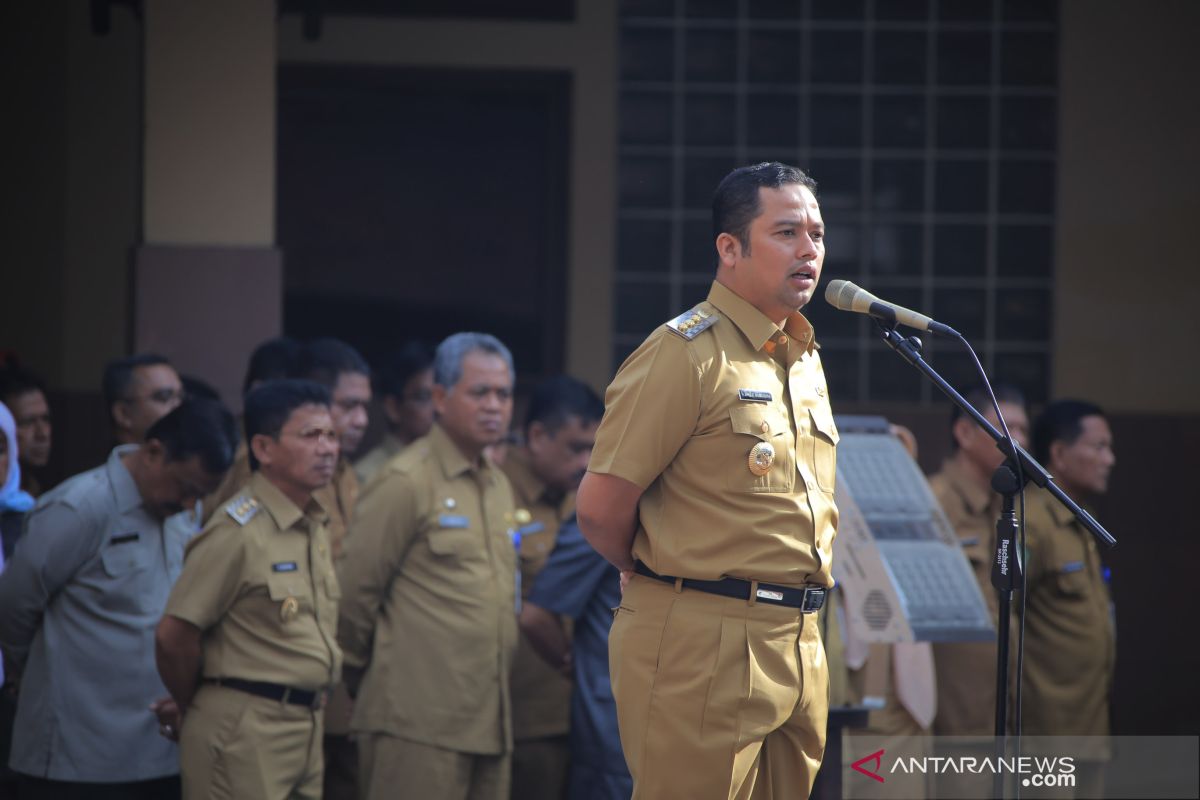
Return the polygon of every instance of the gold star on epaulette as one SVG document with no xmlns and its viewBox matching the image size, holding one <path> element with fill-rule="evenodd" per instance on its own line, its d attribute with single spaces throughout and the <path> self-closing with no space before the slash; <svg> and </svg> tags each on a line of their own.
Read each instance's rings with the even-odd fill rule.
<svg viewBox="0 0 1200 800">
<path fill-rule="evenodd" d="M 260 508 L 258 500 L 250 496 L 242 495 L 231 501 L 225 508 L 226 512 L 236 521 L 241 525 L 245 525 L 249 520 L 253 518 Z"/>
<path fill-rule="evenodd" d="M 702 307 L 698 306 L 665 323 L 669 329 L 688 340 L 692 340 L 700 333 L 712 325 L 719 319 L 719 315 Z"/>
</svg>

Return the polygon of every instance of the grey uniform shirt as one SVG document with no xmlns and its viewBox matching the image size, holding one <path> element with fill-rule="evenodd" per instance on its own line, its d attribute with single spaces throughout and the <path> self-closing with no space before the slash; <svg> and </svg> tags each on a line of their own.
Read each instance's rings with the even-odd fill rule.
<svg viewBox="0 0 1200 800">
<path fill-rule="evenodd" d="M 183 566 L 184 532 L 167 530 L 143 509 L 140 494 L 120 457 L 138 446 L 117 447 L 103 466 L 75 476 L 41 498 L 26 520 L 26 531 L 0 580 L 0 646 L 22 672 L 10 766 L 20 773 L 56 780 L 92 782 L 125 782 L 158 778 L 179 773 L 177 747 L 161 736 L 150 703 L 167 695 L 154 664 L 154 634 L 172 584 Z"/>
</svg>

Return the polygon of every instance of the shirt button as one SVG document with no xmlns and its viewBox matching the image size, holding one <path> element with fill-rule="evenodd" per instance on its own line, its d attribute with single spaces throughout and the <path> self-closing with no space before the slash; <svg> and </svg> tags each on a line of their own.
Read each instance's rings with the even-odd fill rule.
<svg viewBox="0 0 1200 800">
<path fill-rule="evenodd" d="M 788 342 L 788 338 L 785 334 L 781 334 L 778 340 L 780 345 L 786 345 Z"/>
<path fill-rule="evenodd" d="M 764 434 L 769 431 L 769 423 L 764 420 L 761 424 L 761 430 Z"/>
</svg>

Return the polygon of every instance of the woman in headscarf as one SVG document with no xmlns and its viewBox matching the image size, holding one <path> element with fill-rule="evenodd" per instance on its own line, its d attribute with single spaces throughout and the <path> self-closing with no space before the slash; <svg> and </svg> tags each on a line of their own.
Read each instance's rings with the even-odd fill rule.
<svg viewBox="0 0 1200 800">
<path fill-rule="evenodd" d="M 22 530 L 23 518 L 36 502 L 29 494 L 20 490 L 20 475 L 15 422 L 10 410 L 0 402 L 0 539 L 2 543 L 0 550 L 0 572 L 11 555 Z M 10 796 L 14 787 L 15 774 L 8 770 L 7 765 L 16 705 L 16 690 L 12 682 L 5 679 L 4 664 L 0 664 L 0 745 L 0 796 Z"/>
<path fill-rule="evenodd" d="M 17 539 L 20 535 L 24 515 L 33 507 L 35 501 L 30 495 L 20 489 L 20 478 L 15 421 L 10 411 L 4 404 L 0 402 L 0 538 L 3 544 L 0 562 L 0 570 L 11 556 Z"/>
</svg>

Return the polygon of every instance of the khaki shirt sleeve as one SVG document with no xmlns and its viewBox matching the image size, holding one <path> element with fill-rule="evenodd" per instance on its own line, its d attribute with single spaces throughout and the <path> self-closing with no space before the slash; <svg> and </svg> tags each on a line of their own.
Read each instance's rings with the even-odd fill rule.
<svg viewBox="0 0 1200 800">
<path fill-rule="evenodd" d="M 246 559 L 246 534 L 242 527 L 231 524 L 220 523 L 201 534 L 189 545 L 183 569 L 172 590 L 164 613 L 191 623 L 204 631 L 213 627 L 235 603 L 241 590 Z"/>
<path fill-rule="evenodd" d="M 343 650 L 344 664 L 352 668 L 363 668 L 369 662 L 376 620 L 392 579 L 398 573 L 417 530 L 418 513 L 417 490 L 411 478 L 401 472 L 377 476 L 360 498 L 342 555 L 337 564 L 337 576 L 342 592 L 339 608 L 338 641 Z"/>
<path fill-rule="evenodd" d="M 605 399 L 606 408 L 588 468 L 590 472 L 613 475 L 628 480 L 644 490 L 666 469 L 695 429 L 701 412 L 701 372 L 693 357 L 687 341 L 668 332 L 652 336 L 628 358 L 608 388 Z"/>
</svg>

